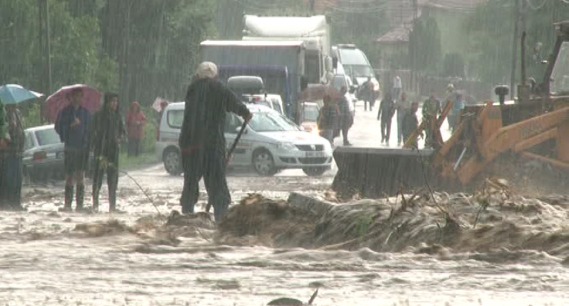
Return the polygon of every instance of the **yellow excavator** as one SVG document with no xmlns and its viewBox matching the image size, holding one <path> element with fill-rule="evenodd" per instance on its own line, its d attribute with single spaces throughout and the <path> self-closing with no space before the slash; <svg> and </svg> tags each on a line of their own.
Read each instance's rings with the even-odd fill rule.
<svg viewBox="0 0 569 306">
<path fill-rule="evenodd" d="M 541 83 L 527 81 L 525 73 L 525 32 L 522 36 L 522 59 L 521 74 L 522 84 L 518 85 L 518 98 L 512 103 L 505 103 L 505 96 L 509 91 L 507 87 L 499 86 L 494 89 L 499 98 L 499 104 L 489 101 L 482 104 L 464 107 L 460 115 L 460 121 L 450 138 L 443 142 L 439 129 L 452 107 L 452 101 L 446 104 L 440 115 L 431 123 L 422 122 L 401 149 L 366 148 L 358 147 L 338 147 L 333 153 L 339 169 L 331 187 L 342 197 L 350 197 L 356 194 L 364 197 L 375 198 L 395 194 L 402 191 L 407 191 L 428 185 L 434 188 L 458 190 L 468 189 L 478 177 L 482 176 L 496 159 L 508 153 L 512 153 L 529 160 L 537 160 L 563 170 L 569 170 L 569 20 L 555 24 L 557 36 L 553 51 L 548 59 L 544 77 Z M 426 129 L 431 129 L 434 136 L 434 149 L 417 149 L 414 140 Z"/>
</svg>

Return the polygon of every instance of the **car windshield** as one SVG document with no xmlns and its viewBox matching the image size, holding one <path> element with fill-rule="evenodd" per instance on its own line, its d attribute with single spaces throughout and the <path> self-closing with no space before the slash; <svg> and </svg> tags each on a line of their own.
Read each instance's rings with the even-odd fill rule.
<svg viewBox="0 0 569 306">
<path fill-rule="evenodd" d="M 169 126 L 173 128 L 181 128 L 184 117 L 184 110 L 169 110 L 167 114 L 167 121 Z"/>
<path fill-rule="evenodd" d="M 559 54 L 556 61 L 552 71 L 550 89 L 552 94 L 564 94 L 569 93 L 569 42 L 563 42 L 560 49 Z"/>
<path fill-rule="evenodd" d="M 55 130 L 55 129 L 52 128 L 50 129 L 39 130 L 35 132 L 38 143 L 40 146 L 56 144 L 61 143 L 60 139 L 58 135 Z"/>
<path fill-rule="evenodd" d="M 250 128 L 258 132 L 268 132 L 291 131 L 298 131 L 299 129 L 294 123 L 287 118 L 282 115 L 276 113 L 270 112 L 255 112 L 252 119 L 249 123 Z"/>
<path fill-rule="evenodd" d="M 305 106 L 304 109 L 304 121 L 311 122 L 316 122 L 319 114 L 318 108 L 314 106 Z"/>
</svg>

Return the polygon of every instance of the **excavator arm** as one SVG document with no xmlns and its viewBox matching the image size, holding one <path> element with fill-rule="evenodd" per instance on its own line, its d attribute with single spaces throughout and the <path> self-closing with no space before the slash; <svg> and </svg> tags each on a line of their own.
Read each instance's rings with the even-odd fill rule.
<svg viewBox="0 0 569 306">
<path fill-rule="evenodd" d="M 527 158 L 538 159 L 558 167 L 569 169 L 569 146 L 567 142 L 569 127 L 569 106 L 501 128 L 501 113 L 499 107 L 488 103 L 472 121 L 463 121 L 456 134 L 444 145 L 456 146 L 462 143 L 464 148 L 462 152 L 469 152 L 467 159 L 463 153 L 454 164 L 448 161 L 448 156 L 443 155 L 450 151 L 449 147 L 441 149 L 435 158 L 444 177 L 455 176 L 464 185 L 469 183 L 493 161 L 502 154 L 508 152 L 520 153 Z M 557 158 L 552 158 L 525 151 L 550 139 L 555 139 L 557 143 Z M 463 133 L 469 126 L 472 132 L 469 136 Z M 455 141 L 462 138 L 462 142 Z M 462 163 L 463 158 L 466 162 Z"/>
</svg>

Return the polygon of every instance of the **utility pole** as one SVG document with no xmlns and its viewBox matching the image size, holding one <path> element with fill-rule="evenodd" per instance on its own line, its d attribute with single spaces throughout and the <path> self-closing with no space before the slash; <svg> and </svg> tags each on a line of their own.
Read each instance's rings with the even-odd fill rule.
<svg viewBox="0 0 569 306">
<path fill-rule="evenodd" d="M 510 81 L 510 99 L 514 99 L 516 95 L 516 71 L 518 60 L 519 31 L 519 27 L 521 14 L 521 7 L 520 2 L 525 2 L 525 0 L 515 0 L 514 11 L 515 16 L 514 21 L 514 29 L 512 55 L 512 63 Z"/>
<path fill-rule="evenodd" d="M 51 65 L 50 38 L 49 15 L 48 0 L 38 0 L 39 16 L 39 38 L 41 53 L 43 58 L 44 68 L 41 81 L 44 92 L 48 95 L 52 90 L 52 76 Z"/>
<path fill-rule="evenodd" d="M 309 8 L 312 13 L 314 13 L 315 9 L 315 0 L 309 0 Z"/>
</svg>

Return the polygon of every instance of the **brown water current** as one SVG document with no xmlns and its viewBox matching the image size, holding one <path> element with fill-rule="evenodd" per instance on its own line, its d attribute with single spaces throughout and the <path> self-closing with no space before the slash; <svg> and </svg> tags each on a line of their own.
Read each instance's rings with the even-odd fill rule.
<svg viewBox="0 0 569 306">
<path fill-rule="evenodd" d="M 126 213 L 112 214 L 104 213 L 92 214 L 60 213 L 62 187 L 26 189 L 25 202 L 28 212 L 0 212 L 0 305 L 265 305 L 275 298 L 288 297 L 308 301 L 315 289 L 320 288 L 313 305 L 569 305 L 569 197 L 527 198 L 507 191 L 494 184 L 476 194 L 419 193 L 378 200 L 357 199 L 346 203 L 337 203 L 331 194 L 325 195 L 322 189 L 291 194 L 279 191 L 257 193 L 246 197 L 248 191 L 234 192 L 235 202 L 226 220 L 216 226 L 205 212 L 183 217 L 170 211 L 178 208 L 179 189 L 152 190 L 151 196 L 161 215 L 132 184 L 125 184 L 120 193 L 119 207 Z M 204 210 L 202 201 L 197 211 Z"/>
</svg>

